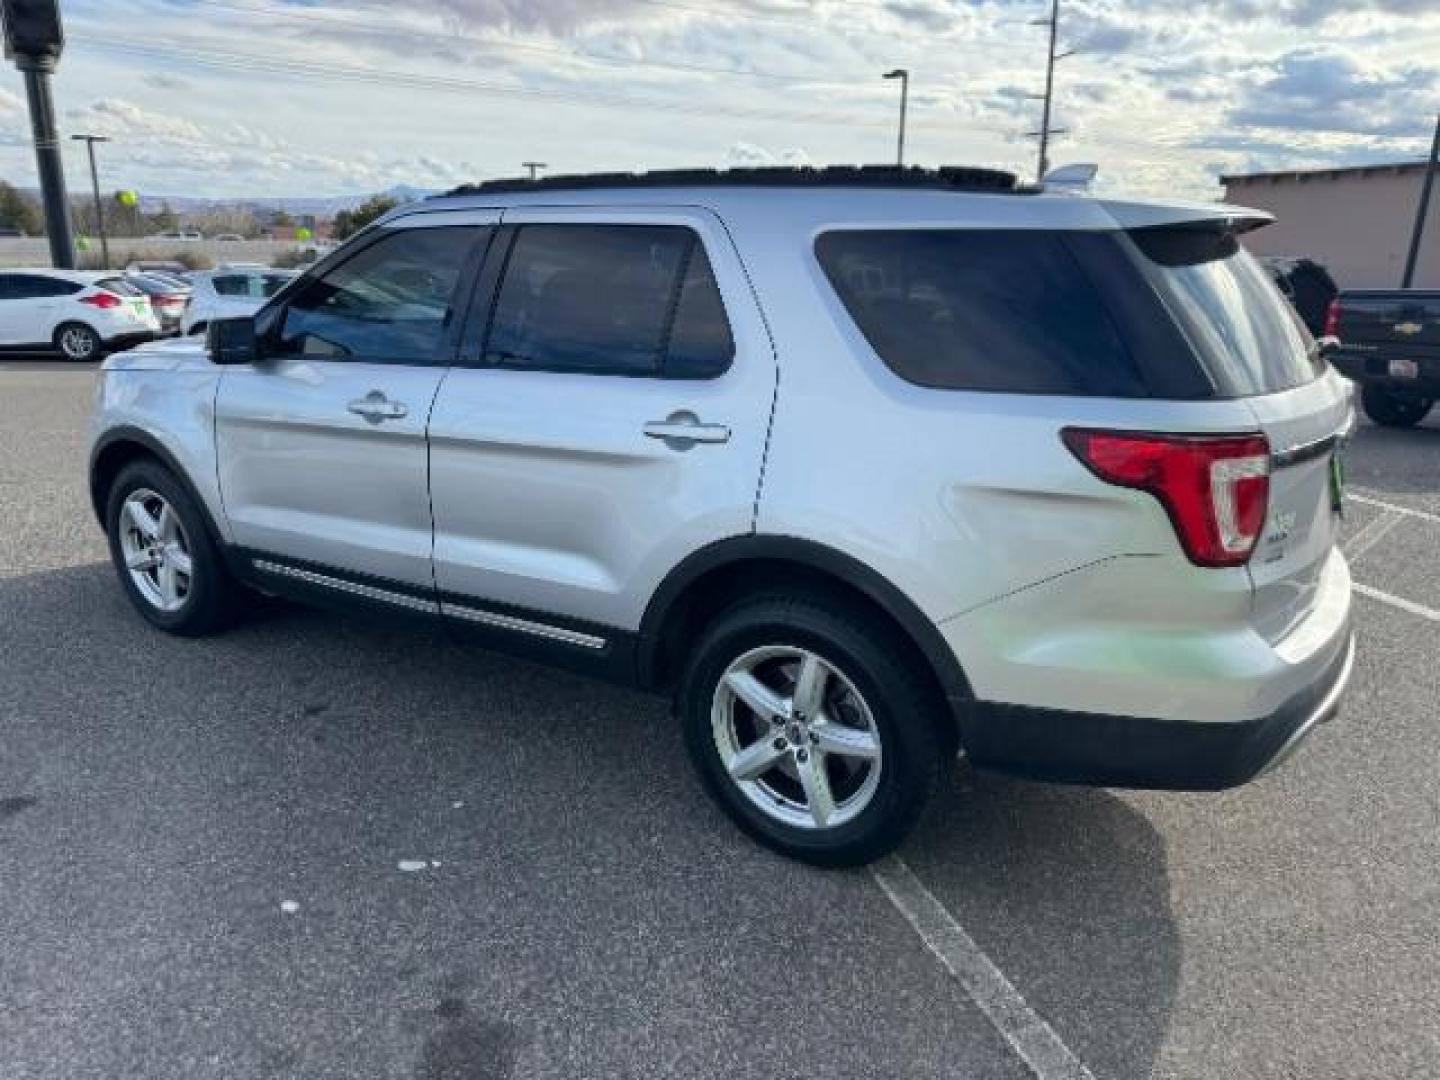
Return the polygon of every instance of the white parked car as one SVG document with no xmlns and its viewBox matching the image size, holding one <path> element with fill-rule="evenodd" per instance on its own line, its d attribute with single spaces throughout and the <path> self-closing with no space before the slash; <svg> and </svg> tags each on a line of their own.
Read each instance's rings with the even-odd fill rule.
<svg viewBox="0 0 1440 1080">
<path fill-rule="evenodd" d="M 115 274 L 44 269 L 0 270 L 0 349 L 20 351 L 58 351 L 66 359 L 78 361 L 98 359 L 103 351 L 118 349 L 155 337 L 161 328 L 146 294 Z"/>
<path fill-rule="evenodd" d="M 227 318 L 253 314 L 271 297 L 296 276 L 295 271 L 257 267 L 229 266 L 215 271 L 197 273 L 191 276 L 192 293 L 181 323 L 183 334 L 203 333 L 211 321 L 218 318 Z"/>
</svg>

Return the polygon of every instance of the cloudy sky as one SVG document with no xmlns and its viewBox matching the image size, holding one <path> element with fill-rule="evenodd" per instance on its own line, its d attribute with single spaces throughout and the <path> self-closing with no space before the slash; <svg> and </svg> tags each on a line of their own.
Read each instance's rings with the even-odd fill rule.
<svg viewBox="0 0 1440 1080">
<path fill-rule="evenodd" d="M 899 86 L 879 77 L 894 66 L 912 71 L 909 161 L 994 164 L 1032 173 L 1035 148 L 1023 135 L 1037 126 L 1043 74 L 1044 0 L 409 0 L 62 0 L 69 43 L 55 82 L 63 134 L 94 131 L 115 140 L 102 150 L 105 185 L 155 194 L 288 195 L 364 192 L 404 183 L 435 189 L 468 179 L 515 175 L 524 160 L 542 160 L 558 171 L 797 161 L 821 163 L 889 160 L 893 156 Z M 1133 191 L 1213 197 L 1219 173 L 1422 157 L 1440 101 L 1440 1 L 1424 0 L 1063 0 L 1060 44 L 1078 51 L 1058 67 L 1055 123 L 1069 131 L 1054 147 L 1053 161 L 1098 161 L 1109 183 Z M 20 76 L 8 67 L 0 78 L 0 177 L 29 186 L 35 181 Z M 83 155 L 73 143 L 66 163 L 72 187 L 86 181 Z"/>
</svg>

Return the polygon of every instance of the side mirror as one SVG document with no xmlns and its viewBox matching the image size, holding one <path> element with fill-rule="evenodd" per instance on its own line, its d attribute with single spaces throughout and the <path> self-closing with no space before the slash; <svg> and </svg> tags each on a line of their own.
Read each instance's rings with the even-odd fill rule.
<svg viewBox="0 0 1440 1080">
<path fill-rule="evenodd" d="M 1333 335 L 1326 335 L 1317 339 L 1317 345 L 1320 356 L 1327 358 L 1332 357 L 1341 350 L 1342 344 L 1339 338 Z"/>
<path fill-rule="evenodd" d="M 240 317 L 212 320 L 207 327 L 207 345 L 212 362 L 221 365 L 249 365 L 257 363 L 260 359 L 259 340 L 256 332 L 255 321 L 252 317 Z"/>
</svg>

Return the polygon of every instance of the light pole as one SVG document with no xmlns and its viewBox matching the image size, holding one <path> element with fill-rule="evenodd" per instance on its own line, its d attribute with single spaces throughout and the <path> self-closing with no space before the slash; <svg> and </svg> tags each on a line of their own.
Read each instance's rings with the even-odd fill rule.
<svg viewBox="0 0 1440 1080">
<path fill-rule="evenodd" d="M 102 257 L 102 269 L 108 270 L 110 262 L 107 237 L 103 215 L 103 208 L 97 170 L 95 151 L 95 143 L 110 141 L 108 137 L 100 135 L 78 134 L 72 136 L 72 140 L 83 141 L 87 144 L 97 225 L 98 236 L 100 241 Z"/>
<path fill-rule="evenodd" d="M 547 163 L 535 161 L 527 161 L 522 163 L 522 167 L 526 168 L 529 173 L 528 179 L 532 182 L 536 181 L 540 170 L 548 167 Z"/>
<path fill-rule="evenodd" d="M 38 175 L 46 217 L 47 236 L 53 265 L 57 268 L 75 269 L 75 254 L 50 82 L 63 50 L 64 37 L 57 0 L 0 0 L 6 58 L 12 59 L 24 78 L 29 108 Z"/>
<path fill-rule="evenodd" d="M 1420 199 L 1402 280 L 1402 287 L 1407 289 L 1412 286 L 1428 212 L 1431 194 L 1437 169 L 1440 169 L 1440 116 L 1437 116 L 1435 133 L 1422 185 Z"/>
<path fill-rule="evenodd" d="M 909 74 L 908 69 L 898 68 L 882 75 L 885 80 L 899 79 L 901 83 L 901 95 L 897 149 L 897 166 L 904 166 L 904 154 Z"/>
</svg>

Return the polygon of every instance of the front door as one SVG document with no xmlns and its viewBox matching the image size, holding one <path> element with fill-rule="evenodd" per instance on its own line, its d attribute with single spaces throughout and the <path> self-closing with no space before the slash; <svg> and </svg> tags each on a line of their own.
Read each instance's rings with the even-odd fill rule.
<svg viewBox="0 0 1440 1080">
<path fill-rule="evenodd" d="M 659 580 L 685 556 L 716 540 L 750 532 L 776 381 L 774 352 L 735 248 L 716 216 L 700 209 L 619 210 L 522 208 L 507 211 L 481 282 L 494 283 L 487 305 L 477 300 L 459 362 L 437 397 L 431 421 L 431 473 L 435 528 L 435 572 L 443 609 L 457 625 L 476 624 L 562 648 L 603 650 L 614 630 L 633 632 Z"/>
<path fill-rule="evenodd" d="M 278 310 L 261 314 L 263 360 L 257 366 L 227 370 L 215 404 L 221 494 L 235 541 L 261 573 L 286 575 L 306 585 L 347 589 L 351 594 L 378 600 L 399 594 L 423 598 L 432 608 L 431 533 L 426 434 L 428 414 L 454 348 L 457 314 L 496 215 L 485 212 L 416 214 L 379 230 L 348 257 L 292 291 Z"/>
</svg>

